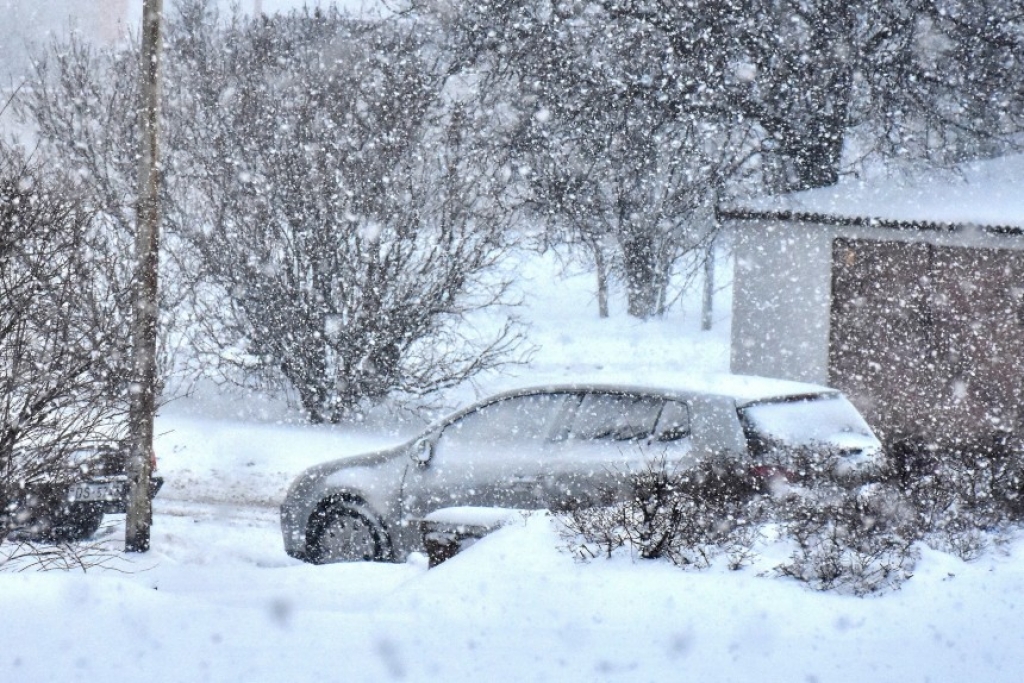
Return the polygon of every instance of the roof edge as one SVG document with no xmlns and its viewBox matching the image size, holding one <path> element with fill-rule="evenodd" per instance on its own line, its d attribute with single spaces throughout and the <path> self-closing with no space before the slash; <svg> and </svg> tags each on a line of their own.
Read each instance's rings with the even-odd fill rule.
<svg viewBox="0 0 1024 683">
<path fill-rule="evenodd" d="M 818 223 L 828 225 L 855 227 L 877 227 L 905 231 L 956 232 L 967 227 L 976 227 L 986 232 L 1000 235 L 1019 236 L 1024 235 L 1024 227 L 1005 225 L 994 225 L 967 223 L 953 223 L 934 221 L 910 221 L 864 216 L 855 216 L 784 210 L 761 210 L 715 207 L 716 218 L 720 220 L 753 221 L 773 220 L 782 221 Z"/>
</svg>

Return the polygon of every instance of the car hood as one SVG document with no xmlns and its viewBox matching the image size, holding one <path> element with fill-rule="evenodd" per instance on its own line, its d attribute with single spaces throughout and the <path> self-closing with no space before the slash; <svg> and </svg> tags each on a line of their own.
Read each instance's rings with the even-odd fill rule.
<svg viewBox="0 0 1024 683">
<path fill-rule="evenodd" d="M 311 484 L 342 470 L 361 468 L 372 468 L 400 458 L 406 455 L 416 441 L 411 441 L 399 445 L 366 453 L 342 457 L 310 467 L 300 473 L 289 488 L 287 498 L 291 498 L 295 492 L 309 488 Z"/>
</svg>

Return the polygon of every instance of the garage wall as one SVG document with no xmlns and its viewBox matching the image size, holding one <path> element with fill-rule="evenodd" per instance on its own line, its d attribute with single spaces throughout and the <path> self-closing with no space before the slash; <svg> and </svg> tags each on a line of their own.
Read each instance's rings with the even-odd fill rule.
<svg viewBox="0 0 1024 683">
<path fill-rule="evenodd" d="M 833 294 L 829 351 L 829 383 L 845 392 L 883 438 L 898 433 L 924 431 L 924 423 L 932 415 L 923 407 L 940 392 L 936 380 L 937 360 L 934 345 L 934 327 L 929 292 L 934 285 L 932 266 L 933 247 L 925 243 L 838 238 L 833 241 Z"/>
<path fill-rule="evenodd" d="M 833 246 L 833 296 L 830 344 L 830 383 L 848 394 L 885 438 L 920 435 L 946 443 L 978 441 L 998 431 L 1017 431 L 1021 426 L 1021 408 L 1024 391 L 1024 253 L 1016 250 L 937 245 L 926 243 L 837 238 Z"/>
</svg>

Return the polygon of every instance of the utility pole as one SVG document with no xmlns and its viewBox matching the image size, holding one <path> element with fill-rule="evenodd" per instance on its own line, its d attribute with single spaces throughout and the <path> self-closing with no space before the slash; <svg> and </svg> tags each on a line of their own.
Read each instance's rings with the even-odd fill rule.
<svg viewBox="0 0 1024 683">
<path fill-rule="evenodd" d="M 141 35 L 141 82 L 139 108 L 140 143 L 136 241 L 135 290 L 133 331 L 133 375 L 130 390 L 129 425 L 131 444 L 128 466 L 129 487 L 125 540 L 125 552 L 145 552 L 149 550 L 152 521 L 152 501 L 150 487 L 153 457 L 154 420 L 156 401 L 156 337 L 158 316 L 159 174 L 158 138 L 159 124 L 159 71 L 161 43 L 162 0 L 143 0 L 143 14 Z"/>
</svg>

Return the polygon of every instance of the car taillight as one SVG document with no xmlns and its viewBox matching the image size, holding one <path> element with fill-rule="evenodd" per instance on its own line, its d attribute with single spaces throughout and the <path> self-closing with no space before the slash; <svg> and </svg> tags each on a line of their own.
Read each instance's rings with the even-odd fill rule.
<svg viewBox="0 0 1024 683">
<path fill-rule="evenodd" d="M 793 473 L 780 466 L 772 465 L 757 465 L 750 468 L 751 474 L 757 479 L 769 483 L 776 481 L 784 481 L 790 483 L 797 481 L 797 476 Z"/>
</svg>

